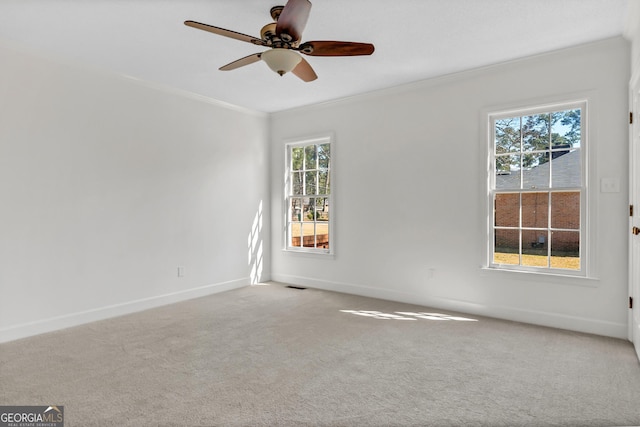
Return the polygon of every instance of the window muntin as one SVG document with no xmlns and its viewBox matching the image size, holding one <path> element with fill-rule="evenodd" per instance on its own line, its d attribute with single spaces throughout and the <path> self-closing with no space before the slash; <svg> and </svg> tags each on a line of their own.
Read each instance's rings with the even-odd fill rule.
<svg viewBox="0 0 640 427">
<path fill-rule="evenodd" d="M 489 200 L 491 208 L 489 265 L 493 267 L 520 270 L 584 275 L 586 269 L 584 252 L 586 199 L 583 160 L 586 133 L 584 123 L 585 103 L 581 102 L 542 109 L 490 115 L 490 137 L 491 169 Z"/>
<path fill-rule="evenodd" d="M 287 212 L 286 237 L 286 249 L 299 251 L 321 253 L 332 253 L 333 248 L 331 234 L 330 209 L 332 205 L 331 188 L 331 141 L 330 137 L 326 137 L 307 141 L 287 144 L 286 148 L 287 168 L 285 191 L 285 204 Z"/>
</svg>

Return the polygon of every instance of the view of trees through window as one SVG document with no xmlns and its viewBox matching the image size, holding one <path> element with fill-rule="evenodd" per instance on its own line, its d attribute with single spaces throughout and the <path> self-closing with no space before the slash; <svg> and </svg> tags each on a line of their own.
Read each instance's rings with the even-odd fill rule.
<svg viewBox="0 0 640 427">
<path fill-rule="evenodd" d="M 537 267 L 556 269 L 581 270 L 580 244 L 582 232 L 581 220 L 582 176 L 582 107 L 524 115 L 516 115 L 492 119 L 493 137 L 492 155 L 495 166 L 491 192 L 493 209 L 492 246 L 492 261 L 493 265 Z"/>
<path fill-rule="evenodd" d="M 310 248 L 321 249 L 326 253 L 330 247 L 329 234 L 330 204 L 330 186 L 331 154 L 330 143 L 323 139 L 322 143 L 314 143 L 288 146 L 289 172 L 287 203 L 288 207 L 288 220 L 287 247 L 292 248 Z"/>
</svg>

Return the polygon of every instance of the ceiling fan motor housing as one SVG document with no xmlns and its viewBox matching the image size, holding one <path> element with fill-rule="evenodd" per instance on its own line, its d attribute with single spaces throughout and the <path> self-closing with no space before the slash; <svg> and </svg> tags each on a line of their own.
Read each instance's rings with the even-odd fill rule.
<svg viewBox="0 0 640 427">
<path fill-rule="evenodd" d="M 272 40 L 276 35 L 276 25 L 278 25 L 274 22 L 272 23 L 266 24 L 261 30 L 261 38 L 266 41 Z"/>
<path fill-rule="evenodd" d="M 271 16 L 273 20 L 277 22 L 278 19 L 281 13 L 284 8 L 284 6 L 275 6 L 271 8 L 270 13 Z"/>
</svg>

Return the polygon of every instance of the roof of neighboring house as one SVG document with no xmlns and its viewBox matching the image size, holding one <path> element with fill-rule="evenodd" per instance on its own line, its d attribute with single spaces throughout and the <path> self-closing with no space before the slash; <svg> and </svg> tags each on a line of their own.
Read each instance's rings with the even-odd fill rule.
<svg viewBox="0 0 640 427">
<path fill-rule="evenodd" d="M 550 188 L 549 175 L 549 171 L 552 167 L 552 184 L 553 188 L 569 187 L 579 187 L 582 185 L 581 174 L 581 159 L 580 150 L 576 149 L 565 153 L 560 152 L 550 161 L 531 168 L 522 170 L 523 180 L 522 189 Z M 503 175 L 500 174 L 496 175 L 496 189 L 520 189 L 520 170 L 515 170 Z"/>
</svg>

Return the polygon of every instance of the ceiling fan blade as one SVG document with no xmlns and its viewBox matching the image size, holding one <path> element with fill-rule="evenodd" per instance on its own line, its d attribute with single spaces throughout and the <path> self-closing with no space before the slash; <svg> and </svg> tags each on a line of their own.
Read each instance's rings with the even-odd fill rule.
<svg viewBox="0 0 640 427">
<path fill-rule="evenodd" d="M 284 7 L 277 21 L 276 31 L 276 35 L 286 42 L 295 42 L 300 40 L 308 19 L 311 7 L 311 4 L 309 0 L 288 0 L 287 4 Z"/>
<path fill-rule="evenodd" d="M 299 46 L 298 50 L 303 53 L 312 56 L 347 56 L 370 55 L 374 52 L 375 48 L 373 44 L 366 43 L 335 41 L 312 41 L 304 43 Z"/>
<path fill-rule="evenodd" d="M 246 42 L 252 43 L 256 45 L 265 46 L 266 42 L 259 38 L 248 35 L 225 29 L 189 20 L 184 22 L 184 24 L 190 27 L 210 32 L 216 34 Z"/>
<path fill-rule="evenodd" d="M 302 57 L 301 60 L 295 68 L 291 72 L 305 82 L 309 82 L 318 78 L 315 72 L 312 68 L 310 64 Z"/>
<path fill-rule="evenodd" d="M 242 58 L 225 65 L 218 70 L 225 71 L 233 70 L 243 66 L 251 64 L 260 60 L 262 53 L 256 53 Z"/>
</svg>

